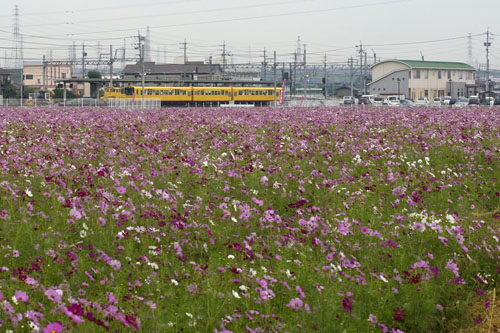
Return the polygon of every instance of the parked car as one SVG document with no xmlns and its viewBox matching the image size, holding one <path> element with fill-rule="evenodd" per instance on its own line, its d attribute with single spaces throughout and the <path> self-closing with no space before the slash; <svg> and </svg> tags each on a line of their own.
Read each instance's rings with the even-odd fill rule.
<svg viewBox="0 0 500 333">
<path fill-rule="evenodd" d="M 384 98 L 379 96 L 377 96 L 373 98 L 373 105 L 377 106 L 381 106 L 384 105 Z"/>
<path fill-rule="evenodd" d="M 393 106 L 400 106 L 400 101 L 398 97 L 399 96 L 387 96 L 384 102 L 386 104 L 384 105 Z"/>
<path fill-rule="evenodd" d="M 432 103 L 432 106 L 439 106 L 443 105 L 441 99 L 437 97 L 435 97 Z"/>
<path fill-rule="evenodd" d="M 375 95 L 362 95 L 361 98 L 367 98 L 369 100 L 369 104 L 373 104 L 374 102 Z M 360 102 L 359 104 L 361 104 Z"/>
<path fill-rule="evenodd" d="M 366 97 L 360 97 L 358 100 L 358 104 L 361 105 L 369 105 L 371 104 L 370 100 Z"/>
<path fill-rule="evenodd" d="M 468 105 L 471 106 L 479 106 L 481 103 L 480 99 L 476 97 L 472 97 L 468 99 Z"/>
<path fill-rule="evenodd" d="M 403 106 L 415 106 L 415 103 L 412 101 L 408 99 L 402 99 L 404 100 L 400 100 L 400 105 Z"/>
<path fill-rule="evenodd" d="M 417 98 L 415 105 L 418 106 L 427 106 L 429 105 L 429 101 L 427 97 L 421 97 Z"/>
<path fill-rule="evenodd" d="M 451 105 L 450 102 L 452 100 L 451 96 L 444 96 L 442 102 L 443 105 Z"/>
<path fill-rule="evenodd" d="M 496 106 L 500 106 L 500 98 L 495 98 L 493 105 Z"/>
<path fill-rule="evenodd" d="M 469 99 L 464 97 L 459 97 L 453 105 L 453 107 L 464 107 L 468 106 L 469 102 Z"/>
<path fill-rule="evenodd" d="M 343 96 L 342 101 L 342 105 L 351 105 L 355 104 L 355 101 L 353 97 L 351 96 Z"/>
</svg>

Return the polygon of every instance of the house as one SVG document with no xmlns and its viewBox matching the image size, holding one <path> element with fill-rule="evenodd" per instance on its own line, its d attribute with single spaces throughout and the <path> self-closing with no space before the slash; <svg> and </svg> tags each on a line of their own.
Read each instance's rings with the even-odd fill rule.
<svg viewBox="0 0 500 333">
<path fill-rule="evenodd" d="M 4 90 L 6 85 L 10 83 L 10 78 L 11 74 L 8 70 L 0 68 L 0 95 L 4 96 Z"/>
<path fill-rule="evenodd" d="M 52 90 L 56 88 L 59 79 L 72 78 L 72 65 L 66 65 L 52 64 L 48 61 L 44 66 L 42 61 L 30 61 L 28 62 L 24 62 L 23 69 L 24 76 L 23 83 L 24 87 L 32 87 L 43 90 Z"/>
<path fill-rule="evenodd" d="M 162 81 L 179 81 L 198 80 L 202 81 L 215 80 L 220 80 L 222 75 L 221 66 L 217 64 L 206 64 L 202 62 L 188 62 L 185 64 L 157 64 L 154 62 L 145 62 L 144 65 L 145 78 Z M 142 67 L 141 63 L 137 63 L 132 65 L 130 64 L 123 69 L 122 74 L 124 80 L 141 79 Z"/>
<path fill-rule="evenodd" d="M 475 69 L 471 66 L 464 63 L 456 62 L 427 61 L 407 60 L 388 60 L 377 63 L 371 67 L 372 75 L 372 82 L 368 84 L 368 93 L 382 95 L 404 95 L 408 98 L 415 100 L 420 97 L 427 97 L 431 102 L 437 97 L 450 96 L 454 98 L 463 96 L 467 97 L 475 92 Z"/>
</svg>

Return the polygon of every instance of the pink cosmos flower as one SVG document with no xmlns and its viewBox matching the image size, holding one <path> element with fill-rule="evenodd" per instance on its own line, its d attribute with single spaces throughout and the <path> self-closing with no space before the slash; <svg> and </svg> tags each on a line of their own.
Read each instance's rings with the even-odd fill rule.
<svg viewBox="0 0 500 333">
<path fill-rule="evenodd" d="M 263 205 L 263 200 L 260 200 L 255 197 L 252 197 L 252 201 L 258 205 L 261 206 Z"/>
<path fill-rule="evenodd" d="M 62 331 L 62 326 L 60 322 L 55 322 L 51 323 L 45 327 L 43 333 L 61 333 Z"/>
<path fill-rule="evenodd" d="M 116 188 L 117 192 L 121 194 L 124 194 L 126 192 L 126 188 L 122 186 L 120 186 Z"/>
<path fill-rule="evenodd" d="M 19 290 L 15 292 L 15 297 L 17 301 L 23 302 L 27 302 L 29 298 L 27 294 L 23 291 Z"/>
<path fill-rule="evenodd" d="M 292 309 L 297 311 L 301 309 L 303 305 L 303 301 L 299 298 L 298 297 L 290 300 L 290 301 L 286 306 Z"/>
</svg>

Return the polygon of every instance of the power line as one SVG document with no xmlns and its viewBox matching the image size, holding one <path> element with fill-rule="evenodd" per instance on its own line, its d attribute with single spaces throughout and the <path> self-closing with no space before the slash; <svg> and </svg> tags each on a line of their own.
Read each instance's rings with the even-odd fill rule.
<svg viewBox="0 0 500 333">
<path fill-rule="evenodd" d="M 22 15 L 26 16 L 38 16 L 58 14 L 71 13 L 80 13 L 85 12 L 100 11 L 110 9 L 108 10 L 126 9 L 131 8 L 148 6 L 149 7 L 159 5 L 168 5 L 176 3 L 181 3 L 198 1 L 200 0 L 178 0 L 180 1 L 159 2 L 148 4 L 143 1 L 139 4 L 126 6 L 120 5 L 119 7 L 115 6 L 102 7 L 82 9 L 72 10 L 65 10 L 45 12 L 33 12 L 31 13 L 29 12 Z M 8 17 L 11 15 L 0 15 L 0 17 Z"/>
<path fill-rule="evenodd" d="M 88 20 L 72 22 L 73 23 L 65 22 L 53 22 L 38 24 L 24 25 L 24 27 L 38 27 L 42 26 L 67 25 L 75 25 L 85 23 L 96 23 L 100 22 L 121 21 L 126 21 L 136 19 L 142 19 L 146 18 L 174 16 L 185 15 L 193 15 L 193 10 L 189 10 L 189 11 L 171 12 L 153 15 L 144 15 L 136 16 L 120 17 Z M 196 11 L 196 14 L 214 12 L 219 13 L 223 11 L 239 10 L 255 8 L 260 8 L 277 6 L 300 2 L 304 2 L 301 0 L 295 0 L 293 1 L 286 1 L 273 3 L 269 3 L 254 5 L 250 5 L 234 7 L 229 7 L 213 8 L 204 10 L 200 10 Z"/>
<path fill-rule="evenodd" d="M 395 4 L 413 1 L 411 0 L 393 0 L 389 1 L 383 1 L 372 3 L 356 5 L 344 6 L 329 8 L 290 12 L 286 13 L 252 16 L 235 18 L 231 18 L 215 20 L 193 22 L 156 26 L 151 26 L 151 28 L 167 28 L 188 26 L 209 24 L 233 22 L 238 21 L 244 21 L 260 19 L 281 17 L 299 15 L 337 11 L 361 8 L 374 7 L 392 4 Z M 69 33 L 54 35 L 52 36 L 72 36 L 83 35 L 98 34 L 116 32 L 134 31 L 138 28 L 126 28 L 122 29 L 104 30 L 81 33 Z"/>
</svg>

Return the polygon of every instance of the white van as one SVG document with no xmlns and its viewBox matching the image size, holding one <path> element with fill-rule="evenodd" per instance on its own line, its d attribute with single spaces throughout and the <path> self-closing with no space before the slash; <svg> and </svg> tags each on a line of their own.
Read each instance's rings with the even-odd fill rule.
<svg viewBox="0 0 500 333">
<path fill-rule="evenodd" d="M 400 106 L 399 96 L 387 96 L 384 103 L 389 106 Z"/>
<path fill-rule="evenodd" d="M 376 96 L 374 95 L 362 95 L 361 98 L 367 98 L 370 102 L 370 104 L 374 104 L 374 100 Z"/>
</svg>

